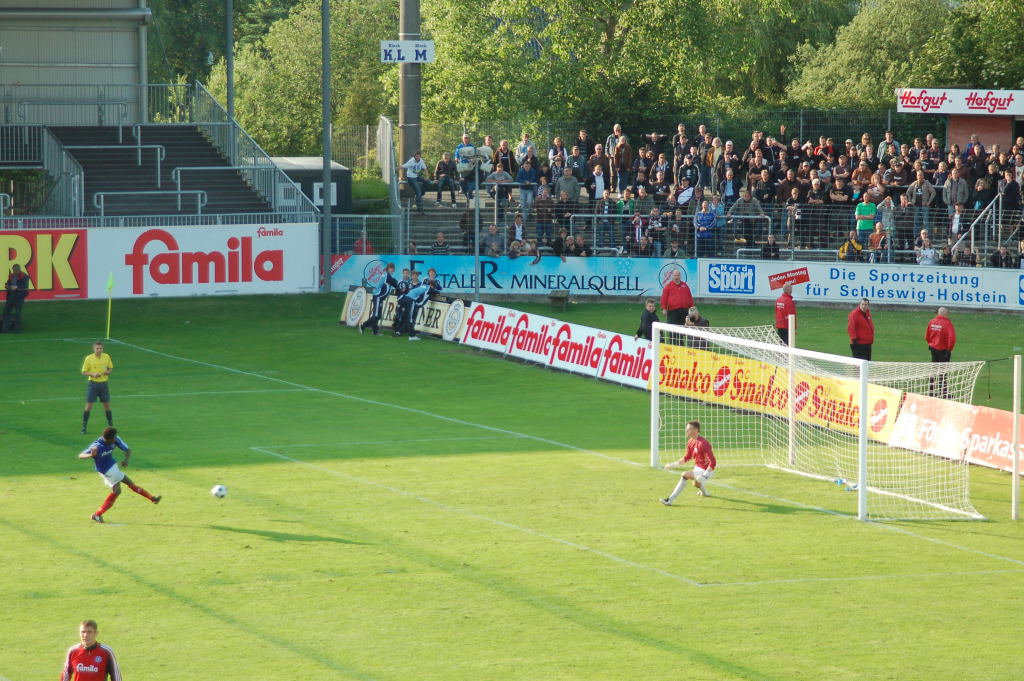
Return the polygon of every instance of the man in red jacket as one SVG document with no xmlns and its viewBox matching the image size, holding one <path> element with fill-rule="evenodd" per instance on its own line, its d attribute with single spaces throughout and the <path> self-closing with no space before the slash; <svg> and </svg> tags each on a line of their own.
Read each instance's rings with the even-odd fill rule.
<svg viewBox="0 0 1024 681">
<path fill-rule="evenodd" d="M 862 298 L 858 306 L 849 314 L 847 327 L 852 357 L 871 361 L 871 351 L 874 338 L 874 327 L 869 308 L 869 302 L 867 298 Z"/>
<path fill-rule="evenodd" d="M 667 322 L 671 324 L 684 325 L 690 307 L 694 307 L 694 303 L 691 291 L 687 284 L 681 280 L 681 271 L 676 269 L 672 271 L 670 280 L 665 285 L 661 296 L 660 305 L 663 313 L 667 314 Z"/>
<path fill-rule="evenodd" d="M 779 337 L 785 345 L 789 345 L 789 316 L 793 315 L 795 319 L 796 311 L 795 304 L 791 294 L 792 290 L 792 283 L 786 283 L 783 287 L 783 292 L 777 300 L 775 307 L 775 327 Z"/>
<path fill-rule="evenodd" d="M 935 317 L 929 321 L 925 335 L 925 339 L 931 353 L 932 362 L 950 362 L 951 354 L 956 342 L 956 336 L 953 324 L 948 317 L 948 309 L 940 306 Z"/>
</svg>

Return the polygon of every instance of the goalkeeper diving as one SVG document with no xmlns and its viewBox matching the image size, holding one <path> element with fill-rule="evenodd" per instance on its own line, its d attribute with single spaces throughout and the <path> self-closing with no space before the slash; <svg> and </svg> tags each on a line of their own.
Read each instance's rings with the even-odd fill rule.
<svg viewBox="0 0 1024 681">
<path fill-rule="evenodd" d="M 662 504 L 669 506 L 685 488 L 688 481 L 692 480 L 697 489 L 698 496 L 710 497 L 706 484 L 708 480 L 712 477 L 717 464 L 711 445 L 700 433 L 700 422 L 695 420 L 687 423 L 685 430 L 687 440 L 686 455 L 678 461 L 663 466 L 667 470 L 681 469 L 688 461 L 693 460 L 694 464 L 693 468 L 684 472 L 672 493 L 668 497 L 659 499 Z"/>
</svg>

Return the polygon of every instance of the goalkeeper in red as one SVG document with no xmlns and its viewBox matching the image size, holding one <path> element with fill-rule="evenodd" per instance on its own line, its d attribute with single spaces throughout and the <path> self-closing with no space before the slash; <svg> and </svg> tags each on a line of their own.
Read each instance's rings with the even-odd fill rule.
<svg viewBox="0 0 1024 681">
<path fill-rule="evenodd" d="M 663 468 L 670 470 L 681 468 L 686 462 L 693 460 L 694 468 L 684 472 L 674 490 L 668 497 L 660 499 L 661 503 L 667 506 L 672 504 L 675 499 L 686 487 L 687 481 L 691 480 L 698 489 L 698 495 L 706 497 L 710 496 L 706 486 L 707 481 L 712 477 L 717 464 L 711 445 L 700 433 L 700 422 L 695 420 L 687 423 L 685 431 L 687 438 L 686 456 L 676 462 L 668 464 Z"/>
</svg>

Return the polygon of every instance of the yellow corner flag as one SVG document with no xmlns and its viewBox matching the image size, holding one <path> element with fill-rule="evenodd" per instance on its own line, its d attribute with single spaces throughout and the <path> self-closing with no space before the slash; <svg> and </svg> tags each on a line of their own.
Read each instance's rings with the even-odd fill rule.
<svg viewBox="0 0 1024 681">
<path fill-rule="evenodd" d="M 113 273 L 110 271 L 106 285 L 106 289 L 108 293 L 108 309 L 106 329 L 105 339 L 110 339 L 111 314 L 112 310 L 112 293 L 115 283 Z"/>
</svg>

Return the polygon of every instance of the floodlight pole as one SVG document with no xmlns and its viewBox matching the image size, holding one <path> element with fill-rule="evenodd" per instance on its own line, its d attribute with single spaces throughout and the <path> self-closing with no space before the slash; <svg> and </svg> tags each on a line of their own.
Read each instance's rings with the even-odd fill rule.
<svg viewBox="0 0 1024 681">
<path fill-rule="evenodd" d="M 417 151 L 421 150 L 421 65 L 417 63 L 408 63 L 404 62 L 399 65 L 399 148 L 400 162 L 407 160 Z M 419 40 L 421 27 L 420 6 L 419 0 L 400 0 L 400 25 L 399 40 Z"/>
<path fill-rule="evenodd" d="M 227 112 L 229 119 L 234 120 L 235 116 L 234 60 L 233 55 L 233 0 L 226 0 L 225 43 L 226 80 L 227 88 Z M 237 162 L 234 158 L 231 162 L 235 163 Z"/>
<path fill-rule="evenodd" d="M 330 42 L 329 38 L 330 16 L 330 0 L 321 0 L 321 50 L 322 66 L 321 70 L 322 90 L 322 182 L 321 241 L 320 245 L 321 255 L 321 270 L 322 290 L 328 293 L 331 289 L 331 285 L 332 225 L 331 205 L 332 155 L 331 143 L 332 139 L 330 64 Z"/>
</svg>

